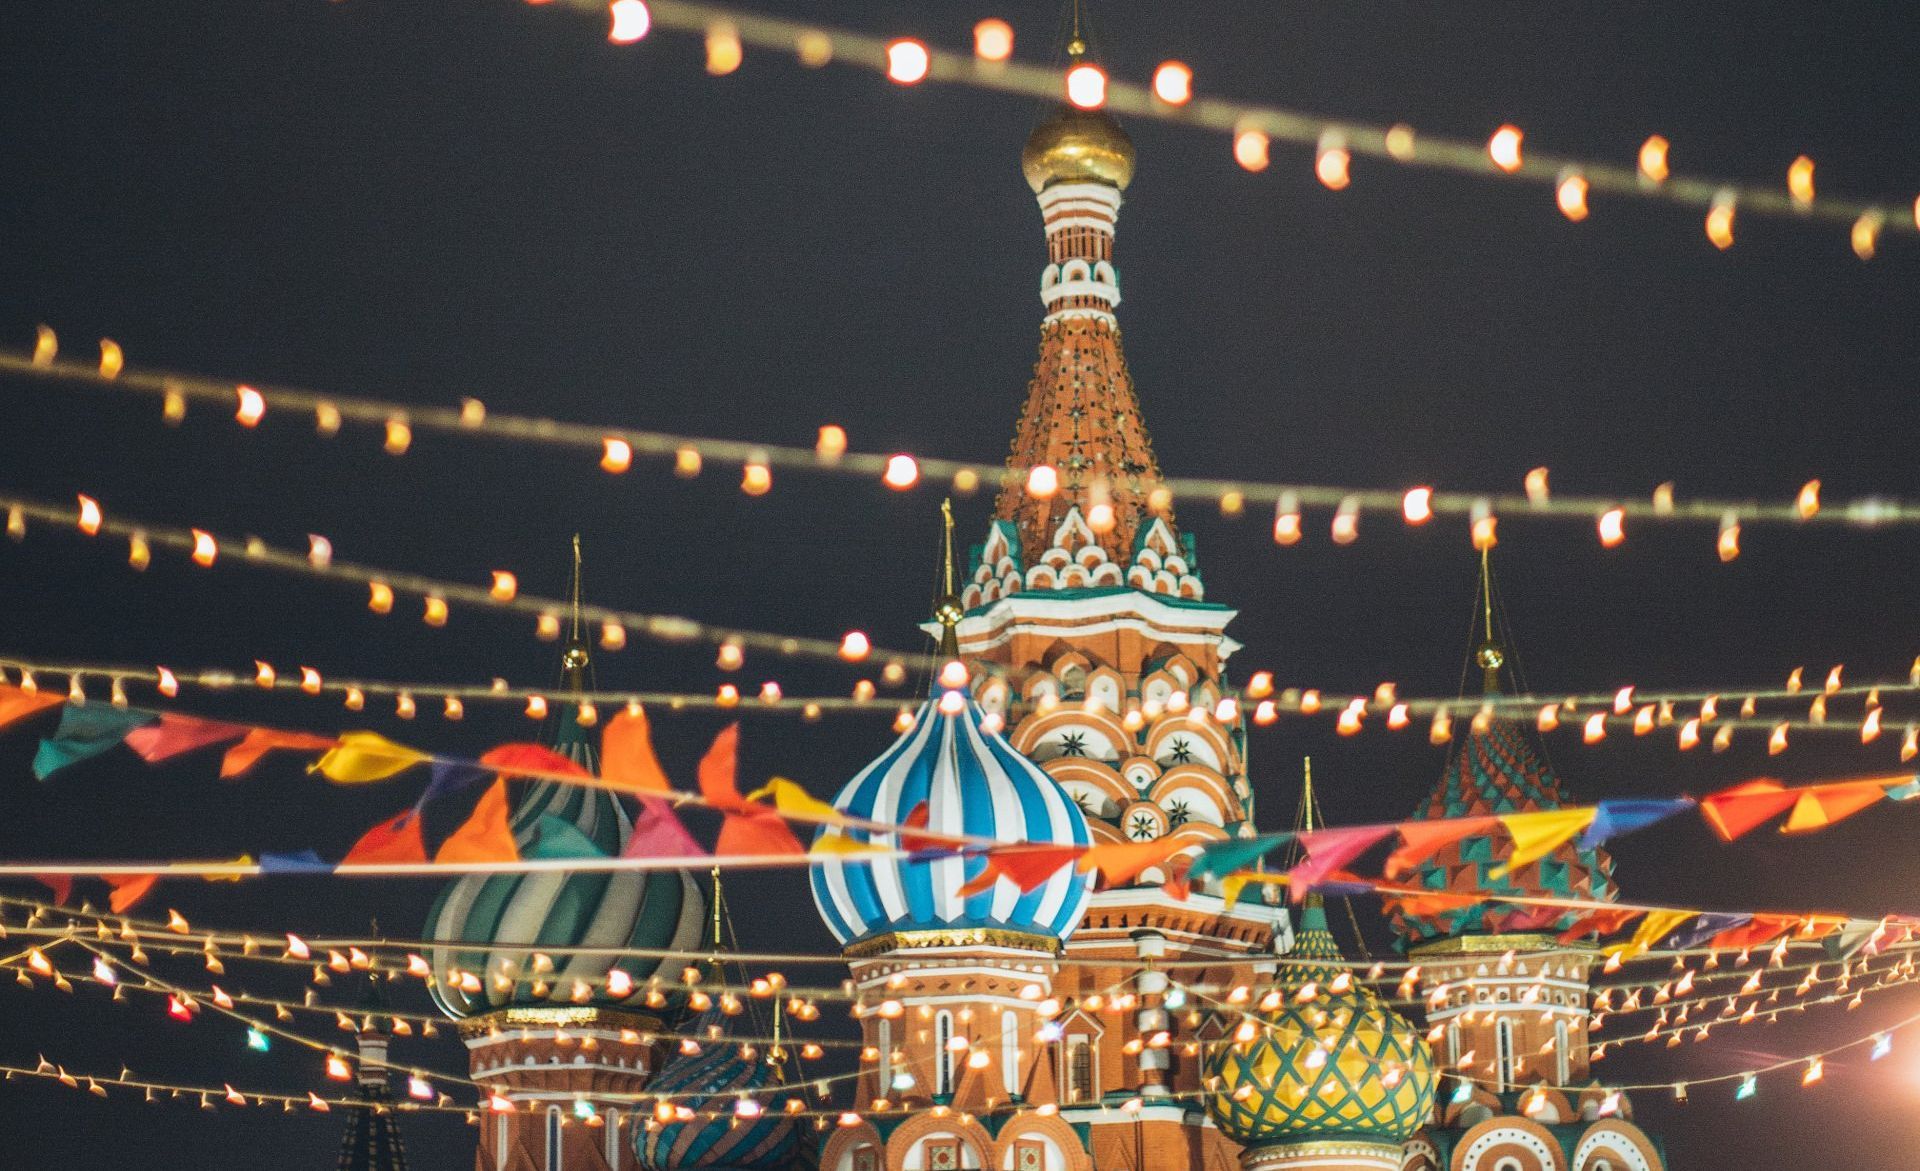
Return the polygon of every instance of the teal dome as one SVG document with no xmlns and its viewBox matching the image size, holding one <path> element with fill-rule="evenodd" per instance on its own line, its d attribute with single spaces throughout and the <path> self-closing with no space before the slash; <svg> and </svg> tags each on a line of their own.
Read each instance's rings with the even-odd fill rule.
<svg viewBox="0 0 1920 1171">
<path fill-rule="evenodd" d="M 773 1068 L 763 1056 L 744 1057 L 737 1042 L 723 1041 L 706 1044 L 698 1053 L 674 1058 L 646 1089 L 692 1112 L 692 1118 L 651 1124 L 635 1130 L 634 1149 L 641 1171 L 795 1171 L 816 1166 L 816 1147 L 801 1120 L 782 1112 L 788 1095 L 780 1092 Z M 734 1107 L 743 1096 L 759 1103 L 763 1112 L 752 1119 L 736 1117 Z"/>
</svg>

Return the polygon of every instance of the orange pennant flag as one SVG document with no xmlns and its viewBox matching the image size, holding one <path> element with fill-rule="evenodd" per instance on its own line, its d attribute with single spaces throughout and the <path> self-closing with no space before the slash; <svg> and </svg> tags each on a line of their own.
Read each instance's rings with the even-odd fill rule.
<svg viewBox="0 0 1920 1171">
<path fill-rule="evenodd" d="M 1082 873 L 1098 872 L 1101 890 L 1129 883 L 1143 870 L 1160 865 L 1189 843 L 1168 836 L 1143 842 L 1115 842 L 1094 844 L 1080 858 L 1076 868 Z"/>
<path fill-rule="evenodd" d="M 631 704 L 610 719 L 603 730 L 601 748 L 601 778 L 630 791 L 665 794 L 671 792 L 670 782 L 659 763 L 651 742 L 649 720 L 639 704 Z"/>
<path fill-rule="evenodd" d="M 1403 844 L 1394 850 L 1386 860 L 1383 873 L 1389 880 L 1398 880 L 1446 846 L 1465 837 L 1490 831 L 1497 823 L 1497 817 L 1485 816 L 1427 821 L 1419 820 L 1400 823 L 1396 827 Z"/>
<path fill-rule="evenodd" d="M 1785 789 L 1779 781 L 1769 778 L 1759 778 L 1703 797 L 1698 804 L 1703 817 L 1722 839 L 1732 842 L 1774 816 L 1785 811 L 1796 803 L 1799 794 Z"/>
<path fill-rule="evenodd" d="M 106 882 L 113 888 L 109 900 L 111 909 L 116 913 L 126 913 L 146 896 L 158 880 L 159 874 L 142 874 L 138 875 L 116 875 L 104 876 Z"/>
<path fill-rule="evenodd" d="M 512 772 L 521 771 L 569 776 L 590 777 L 590 773 L 574 760 L 541 745 L 515 742 L 497 746 L 481 756 L 478 761 L 483 765 Z"/>
<path fill-rule="evenodd" d="M 1873 781 L 1857 781 L 1816 785 L 1802 790 L 1789 818 L 1779 832 L 1788 834 L 1809 832 L 1841 821 L 1885 799 L 1885 784 Z"/>
<path fill-rule="evenodd" d="M 511 829 L 507 786 L 504 780 L 496 779 L 476 804 L 470 817 L 439 846 L 434 859 L 437 863 L 516 861 L 520 856 Z"/>
<path fill-rule="evenodd" d="M 1044 884 L 1063 867 L 1072 863 L 1086 852 L 1088 848 L 1079 846 L 1021 846 L 994 847 L 984 856 L 985 867 L 957 892 L 963 899 L 990 891 L 1000 878 L 1004 878 L 1011 882 L 1024 894 Z"/>
<path fill-rule="evenodd" d="M 248 730 L 244 738 L 225 753 L 220 772 L 221 779 L 232 779 L 245 773 L 270 751 L 282 749 L 300 751 L 325 751 L 334 748 L 337 742 L 334 738 L 299 732 L 291 732 L 265 728 L 253 728 Z"/>
<path fill-rule="evenodd" d="M 725 812 L 714 852 L 717 857 L 734 856 L 805 855 L 805 850 L 785 822 L 777 813 L 763 807 L 746 806 L 746 812 Z"/>
<path fill-rule="evenodd" d="M 0 729 L 4 727 L 48 708 L 64 702 L 65 696 L 56 692 L 29 691 L 10 685 L 0 685 Z"/>
<path fill-rule="evenodd" d="M 418 863 L 427 861 L 421 829 L 421 819 L 417 810 L 409 809 L 369 829 L 355 844 L 343 860 L 343 864 Z"/>
<path fill-rule="evenodd" d="M 737 724 L 732 724 L 721 731 L 699 763 L 697 773 L 701 793 L 710 805 L 720 810 L 737 812 L 750 808 L 736 786 L 739 731 Z"/>
</svg>

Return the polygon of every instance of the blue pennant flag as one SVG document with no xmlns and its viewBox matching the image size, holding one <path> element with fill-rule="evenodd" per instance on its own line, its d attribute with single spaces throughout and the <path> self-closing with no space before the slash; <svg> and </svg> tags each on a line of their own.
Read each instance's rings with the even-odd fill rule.
<svg viewBox="0 0 1920 1171">
<path fill-rule="evenodd" d="M 1735 913 L 1703 912 L 1667 938 L 1662 945 L 1666 949 L 1682 951 L 1699 946 L 1722 932 L 1741 927 L 1752 921 L 1754 916 L 1749 913 Z"/>
<path fill-rule="evenodd" d="M 1595 818 L 1583 832 L 1578 844 L 1580 849 L 1594 849 L 1613 837 L 1644 828 L 1695 806 L 1693 798 L 1627 799 L 1602 801 L 1597 804 Z"/>
<path fill-rule="evenodd" d="M 263 853 L 260 860 L 261 873 L 332 873 L 334 865 L 325 862 L 312 848 L 300 851 L 289 853 Z"/>
</svg>

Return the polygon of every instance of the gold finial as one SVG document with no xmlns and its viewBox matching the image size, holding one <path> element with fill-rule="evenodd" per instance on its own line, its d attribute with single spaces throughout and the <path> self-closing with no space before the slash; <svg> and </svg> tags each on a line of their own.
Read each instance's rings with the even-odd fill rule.
<svg viewBox="0 0 1920 1171">
<path fill-rule="evenodd" d="M 1491 594 L 1490 549 L 1483 547 L 1481 551 L 1480 579 L 1484 640 L 1476 651 L 1476 660 L 1483 670 L 1483 691 L 1487 694 L 1499 693 L 1499 673 L 1505 662 L 1505 651 L 1494 639 Z"/>
<path fill-rule="evenodd" d="M 1088 46 L 1082 36 L 1080 4 L 1079 0 L 1070 0 L 1072 29 L 1067 47 L 1067 51 L 1070 58 L 1077 61 L 1086 54 Z"/>
<path fill-rule="evenodd" d="M 722 877 L 720 868 L 716 864 L 710 872 L 711 886 L 711 920 L 710 927 L 712 948 L 709 959 L 715 979 L 719 980 L 723 975 L 723 964 L 721 959 L 723 907 Z"/>
<path fill-rule="evenodd" d="M 1314 828 L 1314 797 L 1311 767 L 1311 757 L 1303 757 L 1303 782 L 1302 815 L 1303 831 L 1312 832 Z"/>
<path fill-rule="evenodd" d="M 565 685 L 576 692 L 586 690 L 586 672 L 590 659 L 588 646 L 583 634 L 581 590 L 582 564 L 581 537 L 577 532 L 572 537 L 572 571 L 570 591 L 570 630 L 562 661 Z"/>
<path fill-rule="evenodd" d="M 950 498 L 943 500 L 941 507 L 943 528 L 942 537 L 942 593 L 935 605 L 934 619 L 942 627 L 937 652 L 942 662 L 958 657 L 956 628 L 963 615 L 963 610 L 954 589 L 954 565 L 953 542 L 954 521 Z"/>
</svg>

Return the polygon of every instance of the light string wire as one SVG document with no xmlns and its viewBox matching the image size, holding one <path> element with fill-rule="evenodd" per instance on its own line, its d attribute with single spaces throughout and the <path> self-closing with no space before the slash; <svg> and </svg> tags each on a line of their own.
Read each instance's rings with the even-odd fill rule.
<svg viewBox="0 0 1920 1171">
<path fill-rule="evenodd" d="M 354 582 L 369 588 L 371 610 L 386 614 L 400 593 L 422 600 L 429 625 L 443 625 L 448 604 L 535 615 L 539 620 L 537 631 L 546 641 L 559 637 L 562 616 L 575 610 L 571 602 L 521 594 L 497 581 L 492 588 L 344 562 L 333 557 L 330 542 L 314 536 L 305 555 L 278 548 L 257 537 L 219 537 L 205 530 L 134 522 L 101 513 L 98 504 L 84 497 L 74 506 L 56 505 L 0 494 L 0 509 L 6 510 L 8 533 L 17 540 L 25 534 L 27 518 L 81 530 L 86 535 L 108 534 L 127 539 L 136 568 L 144 565 L 145 554 L 155 544 L 186 552 L 196 563 L 210 569 L 225 553 L 238 552 L 237 563 L 312 578 Z M 581 603 L 576 612 L 602 628 L 601 648 L 612 650 L 605 635 L 608 626 L 667 643 L 699 642 L 757 650 L 785 658 L 797 657 L 845 663 L 861 661 L 875 655 L 887 661 L 891 674 L 904 681 L 907 664 L 917 657 L 909 651 L 873 651 L 862 636 L 854 643 L 717 626 L 680 616 L 643 613 Z"/>
<path fill-rule="evenodd" d="M 1151 87 L 1103 77 L 1103 106 L 1118 113 L 1240 135 L 1250 132 L 1321 152 L 1331 148 L 1410 165 L 1561 187 L 1570 175 L 1583 179 L 1585 189 L 1709 210 L 1726 207 L 1731 230 L 1731 209 L 1851 225 L 1856 242 L 1864 229 L 1876 236 L 1884 227 L 1912 233 L 1920 208 L 1815 196 L 1808 162 L 1806 180 L 1789 179 L 1789 191 L 1667 173 L 1664 150 L 1657 173 L 1603 161 L 1520 151 L 1517 133 L 1507 165 L 1493 158 L 1492 145 L 1418 133 L 1405 124 L 1385 127 L 1214 97 L 1165 101 Z M 838 62 L 911 83 L 926 80 L 1058 102 L 1069 96 L 1063 69 L 940 49 L 915 41 L 917 73 L 903 73 L 893 50 L 903 41 L 803 23 L 691 0 L 645 0 L 654 28 L 732 40 L 735 64 L 742 44 L 794 56 L 805 66 Z M 609 5 L 598 0 L 564 0 L 566 7 L 606 20 Z"/>
<path fill-rule="evenodd" d="M 963 496 L 987 486 L 1008 486 L 1040 496 L 1029 467 L 846 449 L 844 430 L 827 426 L 817 447 L 690 437 L 617 426 L 599 426 L 491 412 L 473 397 L 461 408 L 402 403 L 127 367 L 119 344 L 102 340 L 108 358 L 100 366 L 56 359 L 52 331 L 43 326 L 38 357 L 0 352 L 0 370 L 43 386 L 101 389 L 160 396 L 171 419 L 182 417 L 190 398 L 239 408 L 255 424 L 268 408 L 314 412 L 325 421 L 320 433 L 330 435 L 341 419 L 407 429 L 490 438 L 598 452 L 603 467 L 625 471 L 635 455 L 672 460 L 682 476 L 697 474 L 706 461 L 754 469 L 767 478 L 750 485 L 755 494 L 771 489 L 773 468 L 831 472 L 875 479 L 904 490 L 931 478 L 948 481 Z M 1527 493 L 1476 493 L 1416 488 L 1424 512 L 1414 521 L 1409 491 L 1215 478 L 1162 477 L 1151 485 L 1168 500 L 1216 500 L 1229 516 L 1253 502 L 1285 509 L 1336 508 L 1343 514 L 1391 513 L 1421 524 L 1431 515 L 1576 519 L 1590 524 L 1617 511 L 1620 520 L 1881 527 L 1920 525 L 1920 506 L 1874 495 L 1822 506 L 1817 479 L 1802 486 L 1789 502 L 1675 496 L 1669 487 L 1643 500 L 1634 493 L 1608 497 L 1555 495 L 1547 490 L 1542 469 Z M 595 621 L 617 618 L 645 633 L 649 618 L 662 624 L 662 638 L 727 637 L 730 632 L 684 634 L 686 620 L 594 610 Z M 68 511 L 41 517 L 65 523 L 74 518 Z M 389 441 L 388 448 L 402 453 L 407 447 Z"/>
</svg>

